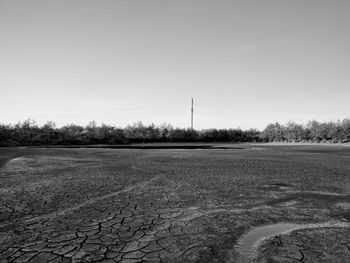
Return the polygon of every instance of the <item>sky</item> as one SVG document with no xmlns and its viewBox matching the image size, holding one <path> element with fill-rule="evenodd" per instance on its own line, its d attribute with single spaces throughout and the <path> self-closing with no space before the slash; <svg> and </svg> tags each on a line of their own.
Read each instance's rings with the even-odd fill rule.
<svg viewBox="0 0 350 263">
<path fill-rule="evenodd" d="M 49 120 L 55 121 L 59 127 L 71 123 L 85 125 L 92 121 L 123 127 L 138 121 L 148 124 L 169 123 L 176 127 L 186 128 L 190 126 L 191 96 L 194 100 L 194 129 L 219 128 L 263 129 L 268 123 L 294 121 L 302 124 L 313 119 L 321 121 L 334 121 L 350 116 L 350 1 L 346 0 L 230 0 L 150 0 L 144 1 L 92 0 L 0 0 L 0 123 L 14 123 L 31 118 L 42 124 Z"/>
</svg>

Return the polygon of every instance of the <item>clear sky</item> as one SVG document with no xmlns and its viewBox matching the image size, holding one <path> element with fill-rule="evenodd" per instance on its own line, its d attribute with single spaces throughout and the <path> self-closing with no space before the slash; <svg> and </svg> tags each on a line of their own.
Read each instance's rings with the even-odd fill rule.
<svg viewBox="0 0 350 263">
<path fill-rule="evenodd" d="M 305 122 L 314 118 L 321 121 L 342 119 L 350 114 L 350 0 L 244 0 L 240 1 L 212 0 L 150 0 L 144 1 L 92 0 L 0 0 L 0 123 L 13 123 L 34 117 L 40 125 L 47 120 L 53 120 L 60 126 L 68 123 L 85 124 L 92 120 L 122 127 L 140 120 L 146 124 L 167 122 L 179 127 L 188 127 L 190 123 L 190 103 L 193 96 L 195 103 L 194 127 L 198 129 L 207 128 L 264 128 L 268 123 L 276 121 L 283 123 L 288 121 Z"/>
</svg>

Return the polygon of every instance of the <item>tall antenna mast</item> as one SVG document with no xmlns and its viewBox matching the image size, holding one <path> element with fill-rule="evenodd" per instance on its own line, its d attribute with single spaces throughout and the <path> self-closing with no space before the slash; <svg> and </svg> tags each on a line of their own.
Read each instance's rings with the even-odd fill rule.
<svg viewBox="0 0 350 263">
<path fill-rule="evenodd" d="M 194 111 L 193 106 L 194 102 L 193 104 L 193 98 L 191 98 L 191 129 L 193 132 L 193 113 Z"/>
</svg>

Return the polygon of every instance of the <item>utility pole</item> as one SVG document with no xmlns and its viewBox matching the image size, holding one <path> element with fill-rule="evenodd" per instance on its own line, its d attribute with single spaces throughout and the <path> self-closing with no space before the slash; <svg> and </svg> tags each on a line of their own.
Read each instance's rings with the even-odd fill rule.
<svg viewBox="0 0 350 263">
<path fill-rule="evenodd" d="M 192 97 L 191 104 L 191 129 L 193 132 L 193 113 L 194 111 L 193 106 L 194 102 L 193 104 L 193 99 Z"/>
</svg>

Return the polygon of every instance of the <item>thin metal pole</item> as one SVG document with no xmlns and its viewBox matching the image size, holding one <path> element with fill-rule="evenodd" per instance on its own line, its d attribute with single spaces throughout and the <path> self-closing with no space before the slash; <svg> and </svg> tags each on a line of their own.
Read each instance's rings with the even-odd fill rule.
<svg viewBox="0 0 350 263">
<path fill-rule="evenodd" d="M 193 104 L 193 97 L 191 101 L 192 102 L 191 105 L 191 130 L 193 130 L 193 111 L 194 113 Z"/>
</svg>

